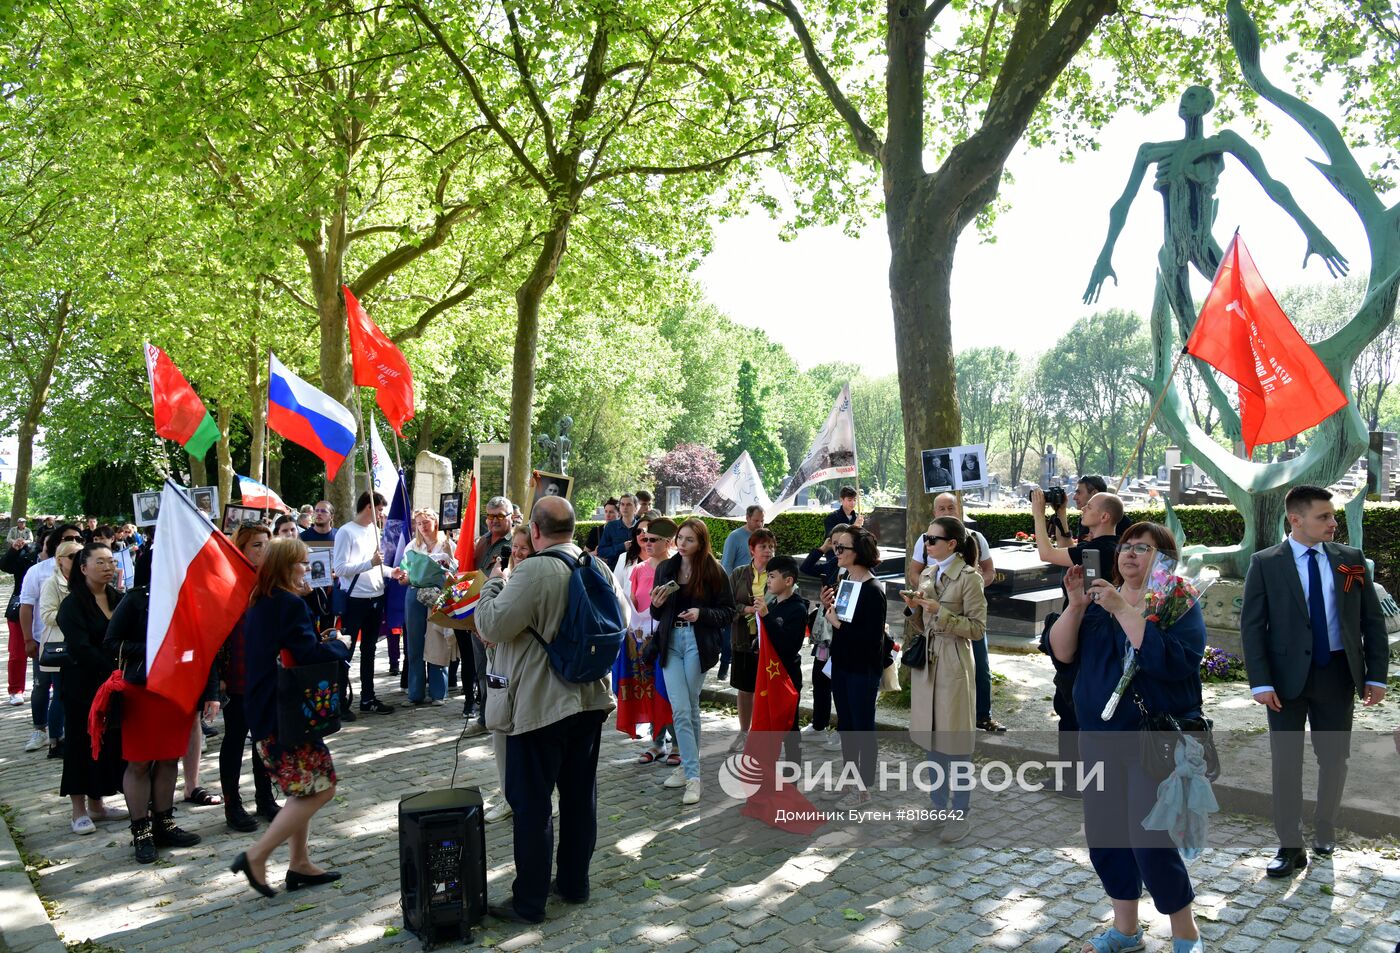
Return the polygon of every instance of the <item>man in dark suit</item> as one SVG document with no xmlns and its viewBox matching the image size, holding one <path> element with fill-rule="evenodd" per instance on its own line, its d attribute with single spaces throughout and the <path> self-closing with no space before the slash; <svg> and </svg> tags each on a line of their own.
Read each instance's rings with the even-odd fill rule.
<svg viewBox="0 0 1400 953">
<path fill-rule="evenodd" d="M 1320 770 L 1312 847 L 1319 855 L 1330 856 L 1335 848 L 1335 825 L 1345 783 L 1355 700 L 1359 696 L 1367 707 L 1383 700 L 1389 651 L 1379 601 L 1367 575 L 1362 551 L 1332 542 L 1338 523 L 1328 490 L 1300 484 L 1286 495 L 1286 513 L 1291 535 L 1282 544 L 1254 554 L 1246 579 L 1241 618 L 1241 631 L 1249 680 L 1255 701 L 1266 706 L 1270 732 L 1274 824 L 1281 846 L 1266 872 L 1272 877 L 1285 877 L 1306 866 L 1308 857 L 1302 841 L 1302 777 L 1304 725 L 1309 725 Z"/>
</svg>

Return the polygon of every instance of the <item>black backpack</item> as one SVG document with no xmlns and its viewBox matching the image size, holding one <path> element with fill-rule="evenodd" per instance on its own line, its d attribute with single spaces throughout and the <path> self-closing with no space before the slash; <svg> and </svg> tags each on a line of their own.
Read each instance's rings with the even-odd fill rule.
<svg viewBox="0 0 1400 953">
<path fill-rule="evenodd" d="M 598 680 L 610 672 L 627 632 L 614 588 L 592 556 L 584 553 L 576 560 L 559 550 L 548 550 L 536 555 L 553 557 L 565 563 L 570 569 L 567 610 L 552 642 L 546 643 L 538 632 L 530 631 L 548 654 L 554 671 L 564 680 L 571 683 L 584 684 Z"/>
</svg>

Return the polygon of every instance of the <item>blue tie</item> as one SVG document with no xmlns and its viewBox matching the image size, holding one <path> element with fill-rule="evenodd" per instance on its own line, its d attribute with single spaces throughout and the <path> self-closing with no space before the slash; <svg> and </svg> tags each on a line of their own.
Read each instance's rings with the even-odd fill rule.
<svg viewBox="0 0 1400 953">
<path fill-rule="evenodd" d="M 1321 574 L 1317 558 L 1317 551 L 1311 548 L 1305 551 L 1308 558 L 1308 575 L 1309 587 L 1308 600 L 1310 620 L 1313 636 L 1313 663 L 1315 667 L 1325 667 L 1330 661 L 1331 652 L 1325 604 L 1323 595 Z"/>
</svg>

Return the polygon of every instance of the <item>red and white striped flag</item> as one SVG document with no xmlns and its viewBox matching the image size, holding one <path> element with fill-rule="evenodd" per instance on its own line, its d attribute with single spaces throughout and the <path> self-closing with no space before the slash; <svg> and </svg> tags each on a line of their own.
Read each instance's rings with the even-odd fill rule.
<svg viewBox="0 0 1400 953">
<path fill-rule="evenodd" d="M 247 605 L 257 574 L 243 554 L 197 510 L 187 493 L 168 480 L 163 488 L 153 550 L 147 633 L 147 688 L 192 711 L 205 687 L 216 654 Z"/>
</svg>

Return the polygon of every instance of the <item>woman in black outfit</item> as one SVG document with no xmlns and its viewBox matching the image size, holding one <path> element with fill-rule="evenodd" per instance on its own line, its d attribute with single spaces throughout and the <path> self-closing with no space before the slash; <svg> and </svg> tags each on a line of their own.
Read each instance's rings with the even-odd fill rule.
<svg viewBox="0 0 1400 953">
<path fill-rule="evenodd" d="M 846 807 L 858 807 L 870 803 L 869 789 L 875 778 L 878 744 L 875 732 L 875 710 L 884 662 L 886 602 L 882 587 L 871 571 L 880 562 L 875 538 L 865 529 L 850 527 L 832 534 L 832 551 L 836 553 L 838 565 L 850 580 L 860 583 L 852 608 L 848 608 L 849 621 L 842 621 L 835 605 L 837 591 L 831 587 L 823 588 L 822 597 L 826 620 L 834 630 L 831 647 L 832 672 L 831 683 L 839 721 L 843 757 L 846 763 L 856 763 L 862 787 L 845 800 Z"/>
<path fill-rule="evenodd" d="M 826 736 L 826 748 L 839 747 L 839 738 L 826 732 L 831 723 L 832 695 L 831 682 L 823 670 L 829 656 L 830 643 L 829 639 L 830 631 L 825 622 L 817 613 L 824 612 L 824 605 L 814 610 L 812 622 L 812 658 L 813 714 L 811 723 L 802 733 Z M 832 535 L 828 535 L 820 547 L 810 551 L 800 567 L 801 574 L 820 577 L 823 588 L 836 588 L 839 572 L 838 562 L 832 548 Z M 832 534 L 849 530 L 848 524 L 839 524 L 833 528 Z"/>
<path fill-rule="evenodd" d="M 246 646 L 244 634 L 245 614 L 239 617 L 220 653 L 218 666 L 228 701 L 223 710 L 225 726 L 219 753 L 220 780 L 226 823 L 231 830 L 247 833 L 257 829 L 257 822 L 243 807 L 239 785 L 244 758 L 248 747 L 249 731 L 246 704 Z M 234 535 L 233 542 L 255 569 L 260 568 L 271 543 L 271 535 L 265 526 L 244 524 Z M 270 823 L 281 808 L 274 798 L 270 779 L 260 758 L 254 753 L 252 764 L 256 811 Z M 278 538 L 296 538 L 283 535 Z"/>
<path fill-rule="evenodd" d="M 119 792 L 125 766 L 117 744 L 104 744 L 98 757 L 94 759 L 88 725 L 90 709 L 97 693 L 116 665 L 103 647 L 110 618 L 123 594 L 111 585 L 116 567 L 111 550 L 106 545 L 86 544 L 73 561 L 69 577 L 69 592 L 59 607 L 56 622 L 66 638 L 69 662 L 63 668 L 62 702 L 67 726 L 60 793 L 72 799 L 72 832 L 85 835 L 94 832 L 93 822 L 127 816 L 104 806 L 102 799 Z"/>
<path fill-rule="evenodd" d="M 244 621 L 247 683 L 245 698 L 248 719 L 259 757 L 288 798 L 259 841 L 235 858 L 230 870 L 244 875 L 253 889 L 268 898 L 276 893 L 266 882 L 266 865 L 274 849 L 290 841 L 290 861 L 286 877 L 288 891 L 335 882 L 341 874 L 319 868 L 310 859 L 308 847 L 309 825 L 315 813 L 335 796 L 337 778 L 328 748 L 319 740 L 283 745 L 277 739 L 277 671 L 280 652 L 289 652 L 297 666 L 349 659 L 349 647 L 342 639 L 319 640 L 302 594 L 306 591 L 307 547 L 299 540 L 274 539 L 263 562 Z"/>
</svg>

